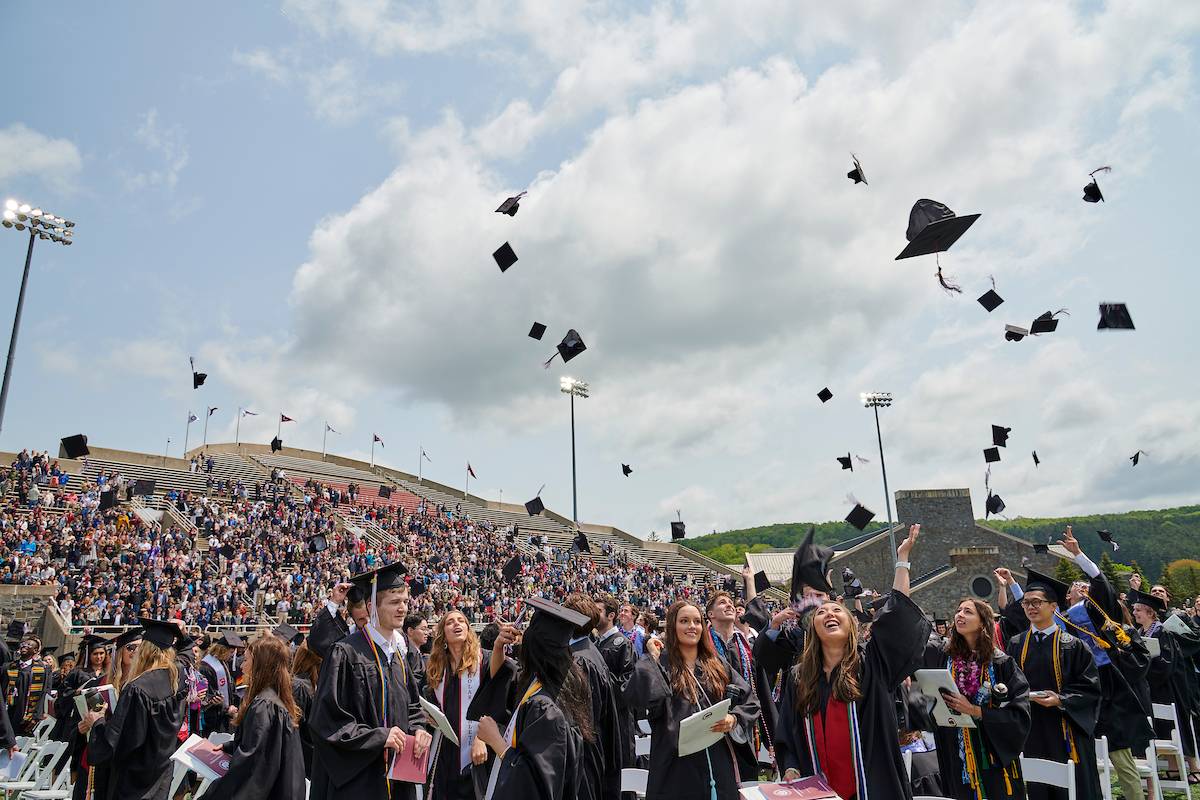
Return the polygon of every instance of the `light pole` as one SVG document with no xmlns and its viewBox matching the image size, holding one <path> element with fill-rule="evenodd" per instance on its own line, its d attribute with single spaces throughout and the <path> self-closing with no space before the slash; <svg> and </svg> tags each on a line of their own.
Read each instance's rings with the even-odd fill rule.
<svg viewBox="0 0 1200 800">
<path fill-rule="evenodd" d="M 28 228 L 30 235 L 7 358 L 2 387 L 0 387 L 0 430 L 2 430 L 4 414 L 10 386 L 11 376 L 23 307 L 30 270 L 34 242 L 37 238 L 71 246 L 75 223 L 13 199 L 7 199 L 0 224 L 4 227 L 22 232 Z"/>
<path fill-rule="evenodd" d="M 885 392 L 867 392 L 859 394 L 864 407 L 873 408 L 875 419 L 878 439 L 888 521 L 889 540 L 893 559 L 895 556 L 896 548 L 889 494 L 879 418 L 879 407 L 889 407 L 892 403 L 892 394 Z"/>
<path fill-rule="evenodd" d="M 573 516 L 573 521 L 578 524 L 576 467 L 575 426 L 574 400 L 577 396 L 584 400 L 589 397 L 588 391 L 590 386 L 585 382 L 571 377 L 562 377 L 560 383 L 560 392 L 570 395 L 571 411 L 571 438 L 572 472 Z"/>
</svg>

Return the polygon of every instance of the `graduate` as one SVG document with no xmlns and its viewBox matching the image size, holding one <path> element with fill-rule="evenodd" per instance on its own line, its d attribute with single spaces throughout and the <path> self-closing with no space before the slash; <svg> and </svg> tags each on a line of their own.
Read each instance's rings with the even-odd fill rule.
<svg viewBox="0 0 1200 800">
<path fill-rule="evenodd" d="M 621 734 L 612 678 L 602 656 L 591 640 L 590 635 L 601 617 L 600 607 L 587 595 L 576 591 L 564 599 L 564 606 L 587 617 L 587 621 L 576 627 L 569 642 L 569 648 L 577 665 L 587 676 L 590 695 L 590 709 L 594 736 L 584 742 L 585 752 L 584 779 L 581 783 L 579 795 L 581 799 L 618 800 L 621 794 Z"/>
<path fill-rule="evenodd" d="M 321 658 L 326 658 L 332 645 L 349 635 L 351 628 L 342 615 L 341 608 L 344 603 L 347 612 L 357 630 L 363 629 L 369 621 L 366 600 L 361 590 L 352 583 L 338 583 L 333 588 L 324 606 L 316 615 L 310 627 L 307 639 L 308 647 Z"/>
<path fill-rule="evenodd" d="M 0 676 L 10 723 L 16 735 L 32 735 L 34 729 L 45 715 L 45 703 L 53 674 L 40 656 L 41 642 L 36 636 L 24 636 L 20 642 L 16 657 L 6 665 Z"/>
<path fill-rule="evenodd" d="M 236 648 L 245 644 L 236 633 L 224 632 L 211 643 L 206 654 L 196 669 L 207 684 L 207 694 L 203 702 L 200 731 L 206 736 L 212 733 L 229 731 L 231 720 L 237 713 L 236 679 L 232 665 L 232 658 Z"/>
<path fill-rule="evenodd" d="M 575 628 L 585 623 L 588 617 L 537 597 L 523 602 L 534 610 L 528 626 L 522 634 L 512 625 L 503 623 L 491 656 L 492 681 L 487 691 L 478 693 L 468 710 L 468 719 L 478 717 L 478 735 L 496 755 L 484 800 L 574 800 L 582 774 L 582 740 L 592 735 L 586 677 L 575 664 L 567 645 Z M 504 657 L 504 646 L 520 644 L 518 665 Z"/>
<path fill-rule="evenodd" d="M 489 752 L 483 740 L 477 736 L 478 723 L 466 720 L 466 712 L 477 693 L 488 684 L 491 677 L 490 663 L 491 651 L 482 649 L 478 638 L 462 612 L 452 608 L 443 615 L 434 628 L 432 649 L 426 672 L 427 685 L 425 696 L 442 710 L 459 740 L 457 747 L 449 738 L 438 737 L 436 757 L 427 791 L 430 800 L 476 800 L 478 789 L 486 789 L 489 763 Z"/>
<path fill-rule="evenodd" d="M 407 612 L 408 592 L 403 564 L 393 563 L 354 577 L 352 581 L 367 600 L 369 619 L 366 625 L 332 645 L 322 665 L 309 725 L 314 747 L 310 800 L 332 800 L 336 798 L 389 798 L 393 800 L 409 800 L 415 797 L 415 785 L 387 779 L 394 755 L 404 750 L 409 736 L 415 738 L 414 751 L 418 758 L 428 750 L 431 740 L 419 702 L 418 688 L 405 660 L 405 642 L 400 627 Z"/>
<path fill-rule="evenodd" d="M 738 615 L 733 597 L 727 591 L 717 591 L 709 596 L 705 609 L 709 623 L 706 632 L 718 656 L 725 660 L 730 671 L 738 673 L 749 686 L 757 701 L 763 702 L 757 688 L 761 685 L 753 659 L 751 642 L 736 626 Z M 770 738 L 763 720 L 767 715 L 760 706 L 759 715 L 745 731 L 747 735 L 734 748 L 738 761 L 740 774 L 747 777 L 742 780 L 757 780 L 759 766 L 758 756 L 760 746 L 769 747 Z M 773 702 L 767 707 L 773 708 Z"/>
<path fill-rule="evenodd" d="M 307 643 L 303 643 L 292 653 L 292 682 L 293 698 L 300 712 L 299 732 L 305 767 L 305 776 L 311 778 L 312 772 L 313 744 L 308 722 L 311 717 L 316 687 L 319 681 L 319 673 L 322 659 L 308 647 Z"/>
<path fill-rule="evenodd" d="M 634 676 L 625 690 L 627 702 L 635 709 L 644 710 L 651 727 L 651 748 L 646 800 L 683 797 L 719 800 L 738 797 L 738 783 L 757 779 L 757 775 L 740 776 L 735 755 L 735 746 L 744 744 L 758 717 L 758 702 L 748 683 L 717 654 L 706 629 L 700 607 L 682 599 L 672 604 L 666 615 L 664 641 L 648 639 L 646 653 L 637 663 Z M 682 757 L 678 755 L 680 723 L 686 718 L 727 698 L 731 701 L 728 713 L 712 725 L 712 732 L 728 734 L 704 750 Z"/>
<path fill-rule="evenodd" d="M 635 767 L 636 725 L 633 712 L 624 701 L 623 690 L 633 675 L 636 658 L 631 642 L 625 637 L 616 623 L 620 605 L 616 597 L 609 593 L 597 598 L 600 616 L 595 627 L 596 640 L 595 644 L 610 672 L 617 709 L 620 738 L 620 752 L 622 769 Z"/>
<path fill-rule="evenodd" d="M 971 716 L 976 728 L 933 726 L 941 782 L 950 795 L 961 800 L 994 800 L 998 798 L 1026 798 L 1020 771 L 1019 757 L 1029 731 L 1030 715 L 1027 681 L 1013 660 L 994 642 L 995 618 L 990 606 L 979 600 L 968 598 L 959 602 L 947 640 L 942 645 L 932 639 L 925 652 L 924 668 L 950 670 L 959 693 L 945 697 L 946 705 L 953 711 Z"/>
<path fill-rule="evenodd" d="M 1030 624 L 1028 629 L 1010 639 L 1006 650 L 1025 674 L 1031 693 L 1031 724 L 1024 751 L 1025 756 L 1075 764 L 1077 797 L 1081 800 L 1098 800 L 1102 797 L 1096 763 L 1094 737 L 1102 695 L 1098 671 L 1090 650 L 1081 640 L 1062 630 L 1054 618 L 1059 607 L 1066 603 L 1068 586 L 1031 569 L 1020 604 Z M 1066 791 L 1031 783 L 1027 788 L 1029 800 L 1046 800 L 1066 796 Z"/>
<path fill-rule="evenodd" d="M 297 728 L 301 716 L 292 696 L 290 675 L 288 666 L 291 655 L 287 644 L 275 635 L 265 634 L 250 643 L 245 654 L 242 667 L 247 683 L 247 689 L 236 719 L 234 738 L 222 745 L 200 744 L 213 751 L 222 751 L 229 756 L 229 768 L 225 775 L 215 781 L 205 794 L 228 800 L 291 800 L 305 795 L 305 780 L 303 756 Z"/>
<path fill-rule="evenodd" d="M 858 628 L 848 608 L 830 599 L 815 608 L 800 660 L 784 680 L 779 705 L 779 722 L 775 743 L 777 763 L 786 780 L 816 775 L 822 776 L 843 800 L 892 800 L 912 796 L 897 742 L 896 691 L 923 654 L 932 626 L 909 596 L 909 557 L 919 535 L 920 525 L 912 525 L 905 541 L 898 546 L 892 590 L 872 626 L 872 636 L 866 646 L 860 645 Z"/>
<path fill-rule="evenodd" d="M 108 786 L 110 763 L 92 764 L 88 756 L 88 736 L 89 726 L 81 719 L 75 730 L 80 739 L 77 748 L 80 752 L 77 770 L 74 775 L 72 800 L 105 800 L 108 796 Z M 112 640 L 112 653 L 108 661 L 108 672 L 99 685 L 110 684 L 119 693 L 126 682 L 131 679 L 134 657 L 141 644 L 144 632 L 140 625 L 128 629 Z"/>
<path fill-rule="evenodd" d="M 81 719 L 80 730 L 88 734 L 87 760 L 90 765 L 108 765 L 108 775 L 104 795 L 96 794 L 97 800 L 124 800 L 129 797 L 144 800 L 166 800 L 172 779 L 170 758 L 179 745 L 178 734 L 185 718 L 187 686 L 180 675 L 192 666 L 191 641 L 179 623 L 141 617 L 143 637 L 133 658 L 131 667 L 110 717 L 105 720 L 105 710 L 90 711 Z"/>
<path fill-rule="evenodd" d="M 77 730 L 81 720 L 75 700 L 76 696 L 84 690 L 104 685 L 109 663 L 108 647 L 111 643 L 103 637 L 87 634 L 81 640 L 82 664 L 66 676 L 55 702 L 55 725 L 51 738 L 69 743 L 71 773 L 78 778 L 82 771 L 80 765 L 86 746 L 86 737 Z"/>
</svg>

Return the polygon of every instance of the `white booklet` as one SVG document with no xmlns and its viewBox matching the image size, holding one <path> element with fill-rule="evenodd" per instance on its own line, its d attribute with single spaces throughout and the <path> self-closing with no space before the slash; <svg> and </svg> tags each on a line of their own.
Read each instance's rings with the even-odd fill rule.
<svg viewBox="0 0 1200 800">
<path fill-rule="evenodd" d="M 425 712 L 433 721 L 435 725 L 445 738 L 449 740 L 457 747 L 461 744 L 448 719 L 439 707 L 423 698 L 419 698 L 421 706 Z"/>
<path fill-rule="evenodd" d="M 684 719 L 680 724 L 678 744 L 678 756 L 683 757 L 701 751 L 720 741 L 724 734 L 713 732 L 711 727 L 722 720 L 728 713 L 730 706 L 730 699 L 725 699 L 712 706 L 701 710 Z"/>
<path fill-rule="evenodd" d="M 955 712 L 947 706 L 942 695 L 942 689 L 954 694 L 961 694 L 948 669 L 922 669 L 916 671 L 914 676 L 922 693 L 934 701 L 932 715 L 936 723 L 942 727 L 967 728 L 976 728 L 974 720 L 968 715 Z"/>
<path fill-rule="evenodd" d="M 1156 639 L 1147 637 L 1142 640 L 1146 646 L 1151 658 L 1158 658 L 1161 654 L 1161 647 L 1160 642 Z"/>
<path fill-rule="evenodd" d="M 10 758 L 7 750 L 0 749 L 0 779 L 7 780 L 15 780 L 18 776 L 28 757 L 27 754 L 18 750 Z"/>
<path fill-rule="evenodd" d="M 1163 629 L 1170 633 L 1181 636 L 1194 635 L 1195 631 L 1181 618 L 1176 614 L 1171 614 L 1163 624 Z"/>
</svg>

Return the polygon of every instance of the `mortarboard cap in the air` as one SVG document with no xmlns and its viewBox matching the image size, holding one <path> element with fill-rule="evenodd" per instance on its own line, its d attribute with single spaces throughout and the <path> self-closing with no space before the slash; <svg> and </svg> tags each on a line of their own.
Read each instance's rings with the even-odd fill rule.
<svg viewBox="0 0 1200 800">
<path fill-rule="evenodd" d="M 319 533 L 314 535 L 307 540 L 307 545 L 309 552 L 314 554 L 322 552 L 328 548 L 328 542 L 324 534 Z"/>
<path fill-rule="evenodd" d="M 405 579 L 407 571 L 401 562 L 393 562 L 377 568 L 351 577 L 350 582 L 359 588 L 367 598 L 371 598 L 372 584 L 373 582 L 376 593 L 399 588 L 408 588 Z"/>
<path fill-rule="evenodd" d="M 625 477 L 627 477 L 633 472 L 632 468 L 627 464 L 622 464 L 622 472 Z"/>
<path fill-rule="evenodd" d="M 1005 339 L 1009 341 L 1018 342 L 1022 340 L 1026 336 L 1030 334 L 1029 330 L 1015 325 L 1007 324 L 1005 326 Z"/>
<path fill-rule="evenodd" d="M 1049 552 L 1049 545 L 1045 543 L 1034 543 L 1033 546 L 1034 552 L 1038 554 L 1045 554 Z"/>
<path fill-rule="evenodd" d="M 1055 313 L 1047 311 L 1034 320 L 1029 330 L 1030 335 L 1037 335 L 1056 331 L 1059 322 L 1055 317 Z"/>
<path fill-rule="evenodd" d="M 87 443 L 87 439 L 86 435 L 80 434 L 61 438 L 61 452 L 63 457 L 70 459 L 77 459 L 90 454 Z"/>
<path fill-rule="evenodd" d="M 1141 455 L 1145 453 L 1143 452 L 1145 451 L 1139 450 L 1129 457 L 1129 459 L 1133 466 L 1137 466 Z"/>
<path fill-rule="evenodd" d="M 272 634 L 286 642 L 292 645 L 299 645 L 304 639 L 304 634 L 289 624 L 285 623 L 281 623 L 272 629 Z"/>
<path fill-rule="evenodd" d="M 1100 318 L 1096 330 L 1110 329 L 1121 330 L 1134 330 L 1135 326 L 1125 303 L 1100 303 L 1099 308 Z"/>
<path fill-rule="evenodd" d="M 833 394 L 828 387 L 826 387 L 819 391 L 817 395 L 823 404 L 827 402 L 833 397 Z"/>
<path fill-rule="evenodd" d="M 193 388 L 196 389 L 203 385 L 207 378 L 208 377 L 206 373 L 198 372 L 193 371 Z"/>
<path fill-rule="evenodd" d="M 1095 178 L 1096 172 L 1111 172 L 1111 166 L 1104 166 L 1092 171 L 1089 176 L 1093 179 L 1084 187 L 1082 199 L 1086 202 L 1095 203 L 1105 200 Z"/>
<path fill-rule="evenodd" d="M 567 363 L 587 349 L 579 333 L 574 329 L 570 329 L 564 338 L 556 347 L 557 351 L 557 355 L 561 357 L 564 363 Z M 550 361 L 554 360 L 552 355 Z"/>
<path fill-rule="evenodd" d="M 572 549 L 576 552 L 585 553 L 591 553 L 590 545 L 587 537 L 585 533 L 580 530 L 574 538 L 572 545 Z"/>
<path fill-rule="evenodd" d="M 1036 451 L 1032 451 L 1032 458 L 1036 467 L 1040 466 L 1040 460 Z"/>
<path fill-rule="evenodd" d="M 520 199 L 527 193 L 523 191 L 517 194 L 519 195 L 509 197 L 496 209 L 496 213 L 502 213 L 512 217 L 518 212 Z"/>
<path fill-rule="evenodd" d="M 753 577 L 755 592 L 758 593 L 766 592 L 770 588 L 771 584 L 765 571 L 757 571 Z"/>
<path fill-rule="evenodd" d="M 1119 549 L 1119 545 L 1115 540 L 1112 533 L 1106 529 L 1102 530 L 1098 530 L 1097 533 L 1100 539 L 1113 547 L 1114 552 Z"/>
<path fill-rule="evenodd" d="M 519 260 L 510 244 L 506 242 L 493 253 L 493 257 L 502 272 L 504 272 Z"/>
<path fill-rule="evenodd" d="M 986 311 L 991 312 L 1005 301 L 993 288 L 988 290 L 976 300 L 984 307 Z"/>
<path fill-rule="evenodd" d="M 989 493 L 985 505 L 985 517 L 989 515 L 999 514 L 1005 510 L 1006 506 L 1004 502 L 998 494 Z"/>
<path fill-rule="evenodd" d="M 895 260 L 936 253 L 948 250 L 981 215 L 975 214 L 958 217 L 945 205 L 936 201 L 921 199 L 916 202 L 910 212 L 909 224 L 906 234 L 909 243 Z"/>
<path fill-rule="evenodd" d="M 385 499 L 389 499 L 392 493 L 392 488 L 389 486 L 381 484 L 378 488 L 377 492 L 379 497 Z"/>
<path fill-rule="evenodd" d="M 1031 591 L 1042 591 L 1048 599 L 1055 602 L 1060 606 L 1065 606 L 1068 585 L 1033 569 L 1029 569 L 1027 584 L 1024 591 L 1027 593 Z"/>
<path fill-rule="evenodd" d="M 409 589 L 411 598 L 417 598 L 424 594 L 428 588 L 424 579 L 423 578 L 414 576 L 408 582 Z"/>
<path fill-rule="evenodd" d="M 847 178 L 853 180 L 855 184 L 861 183 L 869 185 L 865 173 L 857 156 L 852 153 L 853 167 L 847 174 Z"/>
<path fill-rule="evenodd" d="M 272 438 L 270 445 L 272 453 L 282 450 L 283 446 L 283 441 L 279 436 Z"/>
<path fill-rule="evenodd" d="M 993 442 L 994 446 L 1002 447 L 1006 446 L 1008 437 L 1012 429 L 1008 427 L 999 426 L 994 424 L 991 426 Z"/>
<path fill-rule="evenodd" d="M 846 457 L 836 457 L 840 465 L 842 470 L 848 470 L 853 471 L 853 464 L 851 456 L 849 452 Z"/>
<path fill-rule="evenodd" d="M 547 326 L 539 322 L 534 321 L 528 334 L 529 337 L 540 341 L 543 337 L 547 329 Z"/>
<path fill-rule="evenodd" d="M 986 463 L 1000 462 L 1001 458 L 998 447 L 991 447 L 983 450 Z"/>
<path fill-rule="evenodd" d="M 522 564 L 519 555 L 514 555 L 503 567 L 501 571 L 505 580 L 510 583 L 515 582 L 522 571 Z"/>
<path fill-rule="evenodd" d="M 535 516 L 540 514 L 544 511 L 545 507 L 539 496 L 525 503 L 525 507 L 530 517 L 531 516 Z"/>
<path fill-rule="evenodd" d="M 856 504 L 856 506 L 850 511 L 845 520 L 851 524 L 859 530 L 864 530 L 874 517 L 874 513 L 861 504 Z"/>
<path fill-rule="evenodd" d="M 793 599 L 800 597 L 805 586 L 827 593 L 832 594 L 833 588 L 828 581 L 829 562 L 834 553 L 832 548 L 814 544 L 815 528 L 811 527 L 805 539 L 793 554 L 791 595 Z"/>
<path fill-rule="evenodd" d="M 139 621 L 144 632 L 142 638 L 161 649 L 174 648 L 189 638 L 173 622 L 154 619 L 146 617 L 139 617 Z"/>
<path fill-rule="evenodd" d="M 1157 612 L 1165 612 L 1167 609 L 1166 603 L 1160 598 L 1137 590 L 1130 589 L 1126 596 L 1127 602 L 1131 605 L 1140 604 L 1148 607 Z"/>
<path fill-rule="evenodd" d="M 673 521 L 670 523 L 671 529 L 671 536 L 672 540 L 682 539 L 686 537 L 686 527 L 684 522 L 680 521 Z"/>
</svg>

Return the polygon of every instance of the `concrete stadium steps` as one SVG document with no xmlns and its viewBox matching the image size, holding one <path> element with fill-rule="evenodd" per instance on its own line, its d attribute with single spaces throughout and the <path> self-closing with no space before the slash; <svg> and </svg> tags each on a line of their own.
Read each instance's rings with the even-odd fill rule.
<svg viewBox="0 0 1200 800">
<path fill-rule="evenodd" d="M 378 485 L 362 487 L 355 501 L 351 503 L 347 498 L 341 501 L 340 506 L 352 506 L 365 509 L 375 506 L 391 508 L 400 507 L 413 514 L 420 502 L 420 498 L 399 488 L 393 488 L 391 495 L 385 498 L 378 495 Z M 343 493 L 343 497 L 347 497 L 348 483 L 325 479 L 317 479 L 319 483 L 327 487 L 339 489 Z M 289 472 L 288 480 L 300 490 L 304 491 L 304 485 L 309 478 L 304 476 L 298 476 Z"/>
<path fill-rule="evenodd" d="M 196 472 L 168 467 L 88 457 L 83 475 L 94 481 L 101 473 L 121 473 L 127 480 L 150 479 L 155 481 L 155 495 L 162 495 L 172 489 L 189 491 L 193 494 L 202 496 L 207 493 L 207 475 L 202 467 Z M 226 479 L 240 480 L 250 489 L 257 483 L 268 483 L 269 473 L 265 473 L 255 464 L 234 454 L 214 453 L 212 457 L 214 464 L 212 475 L 214 481 Z"/>
<path fill-rule="evenodd" d="M 264 454 L 252 456 L 256 461 L 268 468 L 280 468 L 289 473 L 289 477 L 296 475 L 315 478 L 323 482 L 330 481 L 340 481 L 344 484 L 353 482 L 361 486 L 376 486 L 389 482 L 373 472 L 330 462 L 276 454 L 268 455 Z"/>
</svg>

